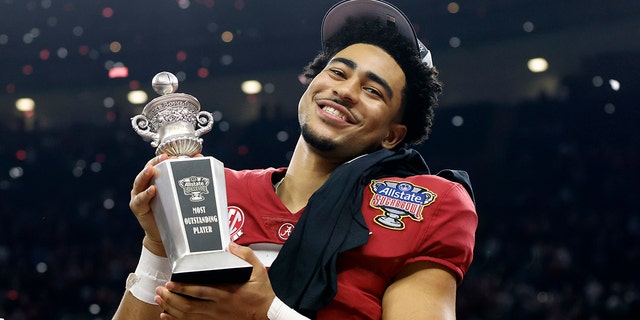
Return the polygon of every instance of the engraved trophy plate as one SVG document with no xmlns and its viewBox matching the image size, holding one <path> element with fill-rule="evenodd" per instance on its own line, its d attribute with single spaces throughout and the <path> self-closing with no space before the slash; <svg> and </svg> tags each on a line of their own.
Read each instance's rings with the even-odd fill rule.
<svg viewBox="0 0 640 320">
<path fill-rule="evenodd" d="M 172 281 L 206 284 L 241 282 L 249 280 L 252 269 L 251 265 L 227 251 L 230 240 L 228 212 L 223 163 L 212 157 L 190 158 L 202 151 L 202 142 L 201 135 L 210 131 L 213 125 L 213 116 L 208 112 L 200 110 L 200 105 L 197 99 L 190 95 L 176 92 L 178 85 L 177 77 L 168 72 L 160 72 L 152 80 L 153 89 L 161 95 L 148 103 L 143 109 L 142 114 L 134 116 L 131 121 L 134 130 L 140 135 L 151 140 L 151 145 L 156 148 L 156 154 L 165 153 L 179 158 L 166 160 L 155 166 L 160 171 L 153 182 L 157 188 L 157 194 L 152 203 L 152 207 L 165 249 L 172 266 Z"/>
</svg>

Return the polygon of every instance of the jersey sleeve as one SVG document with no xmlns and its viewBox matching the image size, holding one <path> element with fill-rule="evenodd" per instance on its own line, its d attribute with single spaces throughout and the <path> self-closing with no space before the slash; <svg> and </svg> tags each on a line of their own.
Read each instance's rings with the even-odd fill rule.
<svg viewBox="0 0 640 320">
<path fill-rule="evenodd" d="M 422 234 L 423 239 L 418 239 L 420 246 L 418 255 L 407 260 L 406 264 L 418 261 L 430 261 L 444 266 L 451 270 L 457 277 L 458 284 L 460 284 L 472 261 L 475 242 L 475 235 L 478 219 L 473 201 L 463 186 L 457 183 L 452 183 L 449 189 L 443 194 L 439 195 L 439 199 L 434 204 L 428 217 L 432 219 L 426 232 Z"/>
</svg>

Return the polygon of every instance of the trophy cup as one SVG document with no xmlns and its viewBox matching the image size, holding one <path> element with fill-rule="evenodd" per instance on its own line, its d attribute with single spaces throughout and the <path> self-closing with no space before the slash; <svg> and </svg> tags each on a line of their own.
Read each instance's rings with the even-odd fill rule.
<svg viewBox="0 0 640 320">
<path fill-rule="evenodd" d="M 160 170 L 153 182 L 157 188 L 157 193 L 152 203 L 152 207 L 167 255 L 172 266 L 172 281 L 204 284 L 235 283 L 248 281 L 253 267 L 227 250 L 230 241 L 228 212 L 223 163 L 212 157 L 190 158 L 202 151 L 202 140 L 200 136 L 210 131 L 213 125 L 213 116 L 208 112 L 200 110 L 200 104 L 196 98 L 188 94 L 176 93 L 178 82 L 176 76 L 168 72 L 160 72 L 152 80 L 153 89 L 160 95 L 148 103 L 143 109 L 142 113 L 131 118 L 133 128 L 140 136 L 151 139 L 151 146 L 156 148 L 156 155 L 164 153 L 177 157 L 162 162 L 155 166 Z"/>
</svg>

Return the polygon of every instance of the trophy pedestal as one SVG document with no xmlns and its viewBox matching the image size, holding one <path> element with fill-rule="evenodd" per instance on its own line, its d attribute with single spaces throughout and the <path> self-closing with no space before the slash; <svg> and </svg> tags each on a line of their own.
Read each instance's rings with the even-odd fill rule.
<svg viewBox="0 0 640 320">
<path fill-rule="evenodd" d="M 155 167 L 160 171 L 153 182 L 158 189 L 152 207 L 165 249 L 172 266 L 172 281 L 203 284 L 238 283 L 246 282 L 251 274 L 252 266 L 228 251 L 228 246 L 230 241 L 227 203 L 223 163 L 212 157 L 203 157 L 199 158 L 183 158 L 166 160 Z"/>
</svg>

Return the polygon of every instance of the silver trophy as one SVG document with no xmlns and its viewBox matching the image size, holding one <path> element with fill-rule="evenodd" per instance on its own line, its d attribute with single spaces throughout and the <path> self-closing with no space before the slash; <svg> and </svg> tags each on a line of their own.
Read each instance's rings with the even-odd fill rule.
<svg viewBox="0 0 640 320">
<path fill-rule="evenodd" d="M 178 79 L 170 72 L 159 72 L 152 80 L 153 89 L 161 95 L 148 103 L 143 109 L 142 113 L 131 118 L 133 128 L 140 136 L 150 139 L 157 155 L 163 153 L 178 157 L 164 161 L 156 166 L 159 172 L 153 182 L 157 188 L 157 194 L 152 203 L 152 207 L 165 249 L 172 266 L 172 281 L 207 284 L 243 282 L 249 279 L 252 269 L 251 265 L 227 251 L 230 240 L 228 212 L 223 163 L 212 157 L 191 158 L 202 151 L 202 135 L 210 131 L 213 125 L 213 117 L 208 111 L 200 111 L 200 104 L 195 97 L 182 93 L 175 93 L 178 87 Z"/>
</svg>

